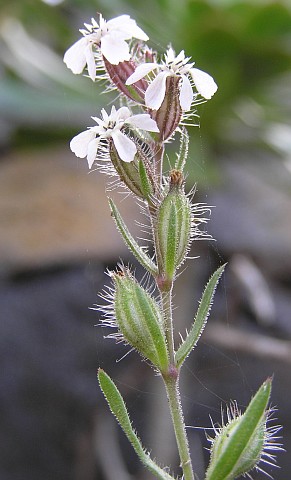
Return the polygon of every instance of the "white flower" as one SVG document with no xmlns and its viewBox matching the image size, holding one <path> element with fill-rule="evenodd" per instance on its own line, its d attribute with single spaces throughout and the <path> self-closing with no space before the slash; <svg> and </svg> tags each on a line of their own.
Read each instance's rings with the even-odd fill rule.
<svg viewBox="0 0 291 480">
<path fill-rule="evenodd" d="M 106 22 L 100 13 L 99 25 L 93 17 L 91 20 L 93 24 L 84 24 L 86 28 L 79 31 L 83 34 L 83 37 L 71 46 L 66 52 L 64 56 L 64 61 L 74 74 L 81 74 L 87 64 L 90 78 L 94 81 L 96 76 L 96 66 L 93 46 L 99 47 L 102 55 L 112 64 L 116 65 L 121 62 L 130 60 L 131 57 L 129 49 L 129 45 L 125 41 L 134 38 L 146 41 L 148 37 L 137 25 L 135 20 L 131 19 L 129 15 L 121 15 Z"/>
<path fill-rule="evenodd" d="M 78 157 L 83 158 L 87 157 L 89 168 L 91 168 L 95 160 L 99 146 L 101 140 L 112 138 L 115 147 L 121 160 L 128 162 L 133 161 L 137 150 L 135 143 L 120 130 L 125 125 L 135 128 L 139 128 L 148 131 L 155 132 L 159 132 L 156 122 L 151 118 L 149 114 L 143 114 L 131 115 L 130 110 L 126 107 L 122 107 L 117 110 L 113 105 L 109 116 L 103 108 L 102 111 L 102 119 L 95 117 L 91 118 L 97 122 L 98 126 L 89 127 L 86 131 L 82 132 L 73 138 L 70 143 L 70 147 L 73 153 Z"/>
<path fill-rule="evenodd" d="M 180 97 L 179 95 L 181 108 L 185 111 L 190 110 L 194 95 L 189 77 L 192 79 L 199 94 L 206 99 L 210 99 L 217 90 L 218 87 L 212 77 L 207 73 L 196 68 L 193 68 L 194 63 L 188 63 L 191 57 L 186 57 L 183 50 L 176 57 L 173 49 L 169 47 L 165 55 L 165 60 L 161 64 L 155 63 L 145 63 L 138 66 L 133 74 L 127 79 L 126 84 L 129 85 L 133 84 L 153 71 L 157 71 L 158 73 L 145 92 L 145 102 L 147 107 L 156 110 L 160 108 L 166 93 L 166 79 L 170 76 L 181 76 Z"/>
</svg>

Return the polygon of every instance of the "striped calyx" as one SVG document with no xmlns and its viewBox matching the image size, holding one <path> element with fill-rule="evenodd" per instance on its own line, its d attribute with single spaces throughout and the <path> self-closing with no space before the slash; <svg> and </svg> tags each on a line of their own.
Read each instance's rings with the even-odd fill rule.
<svg viewBox="0 0 291 480">
<path fill-rule="evenodd" d="M 159 109 L 151 111 L 151 116 L 156 122 L 159 128 L 160 134 L 160 141 L 164 141 L 170 137 L 175 131 L 179 125 L 181 119 L 182 113 L 179 96 L 180 94 L 180 78 L 176 76 L 169 76 L 166 80 L 166 91 L 164 99 Z"/>
<path fill-rule="evenodd" d="M 136 68 L 135 62 L 131 61 L 127 61 L 121 62 L 117 65 L 114 65 L 107 61 L 105 57 L 103 57 L 104 64 L 107 72 L 112 82 L 117 89 L 123 94 L 132 100 L 136 101 L 138 103 L 144 104 L 144 95 L 148 85 L 146 79 L 141 79 L 131 85 L 126 85 L 125 83 L 129 76 L 133 74 Z"/>
<path fill-rule="evenodd" d="M 114 313 L 117 326 L 125 341 L 133 347 L 147 359 L 151 361 L 154 366 L 164 373 L 167 370 L 169 361 L 165 333 L 163 327 L 163 321 L 161 312 L 157 303 L 143 287 L 141 287 L 134 277 L 127 271 L 127 270 L 123 270 L 112 274 L 115 289 L 114 294 Z"/>
<path fill-rule="evenodd" d="M 187 254 L 191 239 L 191 205 L 189 200 L 184 191 L 184 178 L 182 173 L 177 170 L 173 170 L 170 174 L 170 181 L 168 193 L 162 202 L 158 210 L 156 224 L 157 254 L 159 258 L 159 264 L 160 272 L 168 281 L 172 281 L 174 277 L 176 269 L 183 263 Z"/>
</svg>

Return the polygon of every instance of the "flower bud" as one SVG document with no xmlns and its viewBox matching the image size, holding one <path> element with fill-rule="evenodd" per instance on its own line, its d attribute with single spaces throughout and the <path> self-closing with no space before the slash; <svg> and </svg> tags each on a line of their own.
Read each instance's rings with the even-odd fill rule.
<svg viewBox="0 0 291 480">
<path fill-rule="evenodd" d="M 116 323 L 120 332 L 125 340 L 156 367 L 161 371 L 166 371 L 168 367 L 168 354 L 165 333 L 163 327 L 163 320 L 161 311 L 157 303 L 137 282 L 125 269 L 112 275 L 115 289 L 114 296 L 114 311 Z"/>
<path fill-rule="evenodd" d="M 268 410 L 267 405 L 270 397 L 271 389 L 271 379 L 267 379 L 263 384 L 251 401 L 243 415 L 238 408 L 235 401 L 228 408 L 227 413 L 228 423 L 220 427 L 214 427 L 216 435 L 214 439 L 208 439 L 212 442 L 211 451 L 211 460 L 205 476 L 205 480 L 234 480 L 242 475 L 245 476 L 253 469 L 261 470 L 258 464 L 264 462 L 275 467 L 275 456 L 270 453 L 271 450 L 282 450 L 281 446 L 278 442 L 279 437 L 277 436 L 280 426 L 267 426 L 272 414 L 272 409 Z"/>
<path fill-rule="evenodd" d="M 150 163 L 141 146 L 138 142 L 135 142 L 137 149 L 134 161 L 130 162 L 125 162 L 121 160 L 112 141 L 109 148 L 110 158 L 112 163 L 121 180 L 129 189 L 133 193 L 144 200 L 149 200 L 150 196 L 154 194 L 155 186 L 154 177 Z"/>
<path fill-rule="evenodd" d="M 131 85 L 126 85 L 125 83 L 128 78 L 133 74 L 136 68 L 135 62 L 131 61 L 125 61 L 118 64 L 114 65 L 107 61 L 105 57 L 103 57 L 104 64 L 111 81 L 118 90 L 129 98 L 139 103 L 144 104 L 144 95 L 148 85 L 146 79 L 141 79 Z"/>
<path fill-rule="evenodd" d="M 259 462 L 264 445 L 265 434 L 266 430 L 266 422 L 262 421 L 254 431 L 252 436 L 250 436 L 247 447 L 237 462 L 233 470 L 228 475 L 225 479 L 230 480 L 234 479 L 252 470 L 257 464 Z M 212 459 L 212 465 L 216 463 L 214 459 L 218 459 L 220 453 L 227 449 L 233 434 L 240 426 L 241 416 L 238 416 L 227 425 L 223 427 L 221 431 L 214 440 L 211 451 Z"/>
<path fill-rule="evenodd" d="M 191 205 L 184 191 L 184 178 L 181 172 L 177 170 L 173 170 L 170 175 L 170 181 L 169 192 L 160 205 L 157 215 L 156 227 L 157 231 L 157 251 L 161 262 L 160 273 L 164 275 L 166 279 L 172 281 L 176 270 L 184 261 L 190 244 L 191 236 Z"/>
<path fill-rule="evenodd" d="M 179 124 L 182 114 L 182 110 L 180 104 L 180 85 L 181 78 L 177 76 L 168 76 L 166 80 L 166 91 L 164 99 L 160 107 L 157 111 L 153 110 L 152 109 L 151 116 L 156 122 L 158 126 L 160 133 L 160 141 L 164 141 L 170 137 L 175 131 Z"/>
</svg>

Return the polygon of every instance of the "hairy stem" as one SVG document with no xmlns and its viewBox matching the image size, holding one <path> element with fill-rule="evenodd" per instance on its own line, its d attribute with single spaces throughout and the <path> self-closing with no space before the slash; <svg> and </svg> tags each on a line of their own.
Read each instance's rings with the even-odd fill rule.
<svg viewBox="0 0 291 480">
<path fill-rule="evenodd" d="M 194 476 L 192 466 L 187 436 L 185 426 L 183 414 L 181 405 L 179 389 L 179 376 L 171 375 L 166 378 L 164 376 L 164 381 L 167 393 L 169 405 L 177 443 L 180 459 L 180 463 L 183 473 L 183 480 L 194 480 Z"/>
<path fill-rule="evenodd" d="M 180 458 L 180 464 L 183 471 L 183 480 L 194 480 L 194 478 L 188 443 L 180 397 L 179 384 L 179 369 L 176 368 L 175 363 L 175 355 L 173 329 L 172 302 L 172 286 L 160 291 L 164 318 L 164 323 L 169 355 L 170 365 L 168 374 L 163 376 L 168 398 L 169 405 Z"/>
<path fill-rule="evenodd" d="M 175 359 L 174 341 L 173 334 L 172 306 L 172 288 L 168 289 L 170 290 L 160 292 L 161 297 L 163 314 L 164 318 L 164 326 L 167 343 L 168 347 L 169 355 L 170 365 L 174 365 Z"/>
<path fill-rule="evenodd" d="M 169 355 L 169 371 L 163 377 L 168 399 L 178 450 L 180 459 L 180 463 L 183 473 L 183 480 L 194 480 L 194 476 L 185 426 L 183 413 L 180 399 L 179 382 L 179 371 L 176 367 L 175 362 L 175 353 L 173 329 L 172 300 L 173 281 L 166 278 L 163 271 L 161 255 L 158 249 L 158 242 L 156 237 L 157 231 L 155 227 L 156 215 L 156 211 L 149 206 L 149 210 L 153 231 L 153 236 L 155 248 L 156 258 L 159 274 L 156 278 L 156 282 L 159 289 L 164 321 L 164 326 Z M 163 159 L 164 153 L 164 145 L 160 144 L 155 157 L 155 171 L 160 187 L 160 191 L 162 191 Z"/>
</svg>

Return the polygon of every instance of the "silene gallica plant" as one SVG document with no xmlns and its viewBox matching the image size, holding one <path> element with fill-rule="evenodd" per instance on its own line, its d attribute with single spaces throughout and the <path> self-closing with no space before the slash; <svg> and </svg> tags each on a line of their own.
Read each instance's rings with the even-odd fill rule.
<svg viewBox="0 0 291 480">
<path fill-rule="evenodd" d="M 149 218 L 149 227 L 153 250 L 153 255 L 134 238 L 128 229 L 115 203 L 109 198 L 111 214 L 126 245 L 151 278 L 155 288 L 146 288 L 138 282 L 130 268 L 122 264 L 114 271 L 108 272 L 113 284 L 101 294 L 107 303 L 101 307 L 103 315 L 102 324 L 116 329 L 108 337 L 121 341 L 138 351 L 161 379 L 166 390 L 180 459 L 180 479 L 193 480 L 195 475 L 192 464 L 180 397 L 179 376 L 182 366 L 200 338 L 209 315 L 215 290 L 224 269 L 224 264 L 214 272 L 203 291 L 197 312 L 186 336 L 178 342 L 174 342 L 173 291 L 174 283 L 180 268 L 184 264 L 193 241 L 207 236 L 204 228 L 210 208 L 203 204 L 193 202 L 194 191 L 185 194 L 185 175 L 189 138 L 187 131 L 197 115 L 195 106 L 213 97 L 218 87 L 209 74 L 195 67 L 190 57 L 186 57 L 184 51 L 176 54 L 171 45 L 161 57 L 146 44 L 148 37 L 127 14 L 107 21 L 99 13 L 97 18 L 80 30 L 82 37 L 66 51 L 64 61 L 74 74 L 85 73 L 93 82 L 101 80 L 109 91 L 116 90 L 119 94 L 119 105 L 92 118 L 92 125 L 71 140 L 70 148 L 77 157 L 87 158 L 89 169 L 97 168 L 109 175 L 117 177 L 117 184 L 125 187 Z M 231 403 L 220 424 L 212 424 L 214 434 L 207 436 L 210 446 L 210 459 L 204 480 L 230 480 L 245 476 L 251 478 L 253 468 L 264 473 L 264 465 L 275 465 L 275 453 L 282 448 L 277 435 L 281 427 L 268 425 L 274 411 L 269 406 L 272 379 L 267 379 L 259 389 L 244 412 L 240 412 L 236 403 Z M 125 403 L 115 384 L 104 370 L 99 369 L 98 376 L 100 386 L 110 408 L 143 464 L 160 480 L 169 480 L 174 478 L 170 473 L 170 467 L 160 467 L 143 446 L 132 425 Z M 164 161 L 166 144 L 176 135 L 180 138 L 180 146 L 172 166 Z"/>
</svg>

